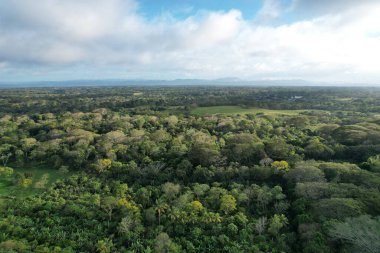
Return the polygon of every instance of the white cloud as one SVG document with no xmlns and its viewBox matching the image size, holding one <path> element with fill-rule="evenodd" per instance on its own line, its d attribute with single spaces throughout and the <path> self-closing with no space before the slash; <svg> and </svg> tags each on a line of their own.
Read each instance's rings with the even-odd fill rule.
<svg viewBox="0 0 380 253">
<path fill-rule="evenodd" d="M 259 11 L 254 20 L 258 23 L 266 23 L 278 18 L 282 15 L 282 13 L 287 11 L 291 9 L 293 4 L 288 5 L 284 3 L 280 0 L 264 0 L 262 8 Z"/>
<path fill-rule="evenodd" d="M 78 69 L 98 76 L 103 70 L 108 79 L 115 72 L 115 78 L 127 77 L 144 78 L 180 78 L 184 77 L 215 78 L 226 76 L 234 76 L 248 78 L 299 78 L 326 81 L 361 81 L 380 82 L 380 35 L 380 16 L 380 4 L 373 1 L 364 1 L 362 5 L 352 2 L 351 8 L 346 6 L 339 12 L 329 12 L 325 15 L 320 14 L 314 18 L 276 26 L 269 23 L 245 21 L 239 9 L 226 12 L 201 12 L 184 20 L 177 20 L 171 17 L 158 17 L 153 20 L 147 20 L 138 14 L 137 3 L 132 0 L 38 0 L 2 0 L 0 4 L 0 76 L 3 69 L 12 72 L 34 68 L 33 72 L 54 76 L 56 72 L 73 72 L 78 79 Z M 281 1 L 267 0 L 255 20 L 280 18 L 284 5 Z M 306 0 L 294 0 L 285 10 L 307 8 Z M 340 6 L 337 0 L 331 8 L 336 10 Z"/>
</svg>

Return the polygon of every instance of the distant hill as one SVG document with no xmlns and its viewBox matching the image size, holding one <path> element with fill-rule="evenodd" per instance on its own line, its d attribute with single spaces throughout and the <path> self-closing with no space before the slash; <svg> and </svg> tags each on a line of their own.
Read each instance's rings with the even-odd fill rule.
<svg viewBox="0 0 380 253">
<path fill-rule="evenodd" d="M 163 80 L 124 80 L 120 79 L 102 80 L 78 80 L 56 81 L 43 81 L 21 82 L 0 82 L 0 88 L 16 88 L 39 87 L 69 87 L 114 86 L 152 86 L 157 85 L 161 86 L 172 85 L 174 86 L 179 85 L 206 85 L 251 86 L 340 86 L 344 87 L 359 86 L 363 86 L 378 87 L 380 84 L 356 83 L 344 83 L 314 82 L 297 79 L 291 80 L 244 80 L 234 77 L 229 77 L 227 78 L 223 78 L 210 80 L 204 79 L 185 79 Z"/>
</svg>

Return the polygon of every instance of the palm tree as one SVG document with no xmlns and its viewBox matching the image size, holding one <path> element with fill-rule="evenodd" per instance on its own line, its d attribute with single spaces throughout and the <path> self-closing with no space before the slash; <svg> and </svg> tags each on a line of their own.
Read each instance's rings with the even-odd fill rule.
<svg viewBox="0 0 380 253">
<path fill-rule="evenodd" d="M 160 226 L 161 220 L 161 214 L 165 213 L 166 210 L 169 209 L 169 205 L 162 200 L 163 199 L 160 199 L 156 200 L 156 205 L 155 209 L 158 214 L 158 222 Z"/>
</svg>

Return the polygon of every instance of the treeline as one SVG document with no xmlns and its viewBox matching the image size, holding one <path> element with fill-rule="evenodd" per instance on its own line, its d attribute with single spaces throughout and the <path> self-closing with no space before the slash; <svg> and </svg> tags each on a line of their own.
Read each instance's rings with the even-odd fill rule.
<svg viewBox="0 0 380 253">
<path fill-rule="evenodd" d="M 380 112 L 380 102 L 379 88 L 337 87 L 256 87 L 246 86 L 238 87 L 204 86 L 165 86 L 161 87 L 151 86 L 129 86 L 127 87 L 92 87 L 70 88 L 45 88 L 23 89 L 0 89 L 0 100 L 1 114 L 10 113 L 63 113 L 68 111 L 73 112 L 90 112 L 99 108 L 107 108 L 113 111 L 119 111 L 144 106 L 156 111 L 165 110 L 169 106 L 180 106 L 186 108 L 193 106 L 239 105 L 273 109 L 314 109 L 334 111 L 339 110 L 361 112 L 365 114 L 369 112 Z"/>
</svg>

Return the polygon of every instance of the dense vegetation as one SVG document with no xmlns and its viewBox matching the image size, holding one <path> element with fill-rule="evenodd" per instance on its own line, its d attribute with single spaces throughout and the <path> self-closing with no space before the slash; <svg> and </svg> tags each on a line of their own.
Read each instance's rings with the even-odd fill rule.
<svg viewBox="0 0 380 253">
<path fill-rule="evenodd" d="M 0 90 L 0 252 L 262 252 L 302 252 L 306 253 L 353 252 L 380 252 L 380 88 L 312 88 L 190 87 L 39 88 Z"/>
</svg>

